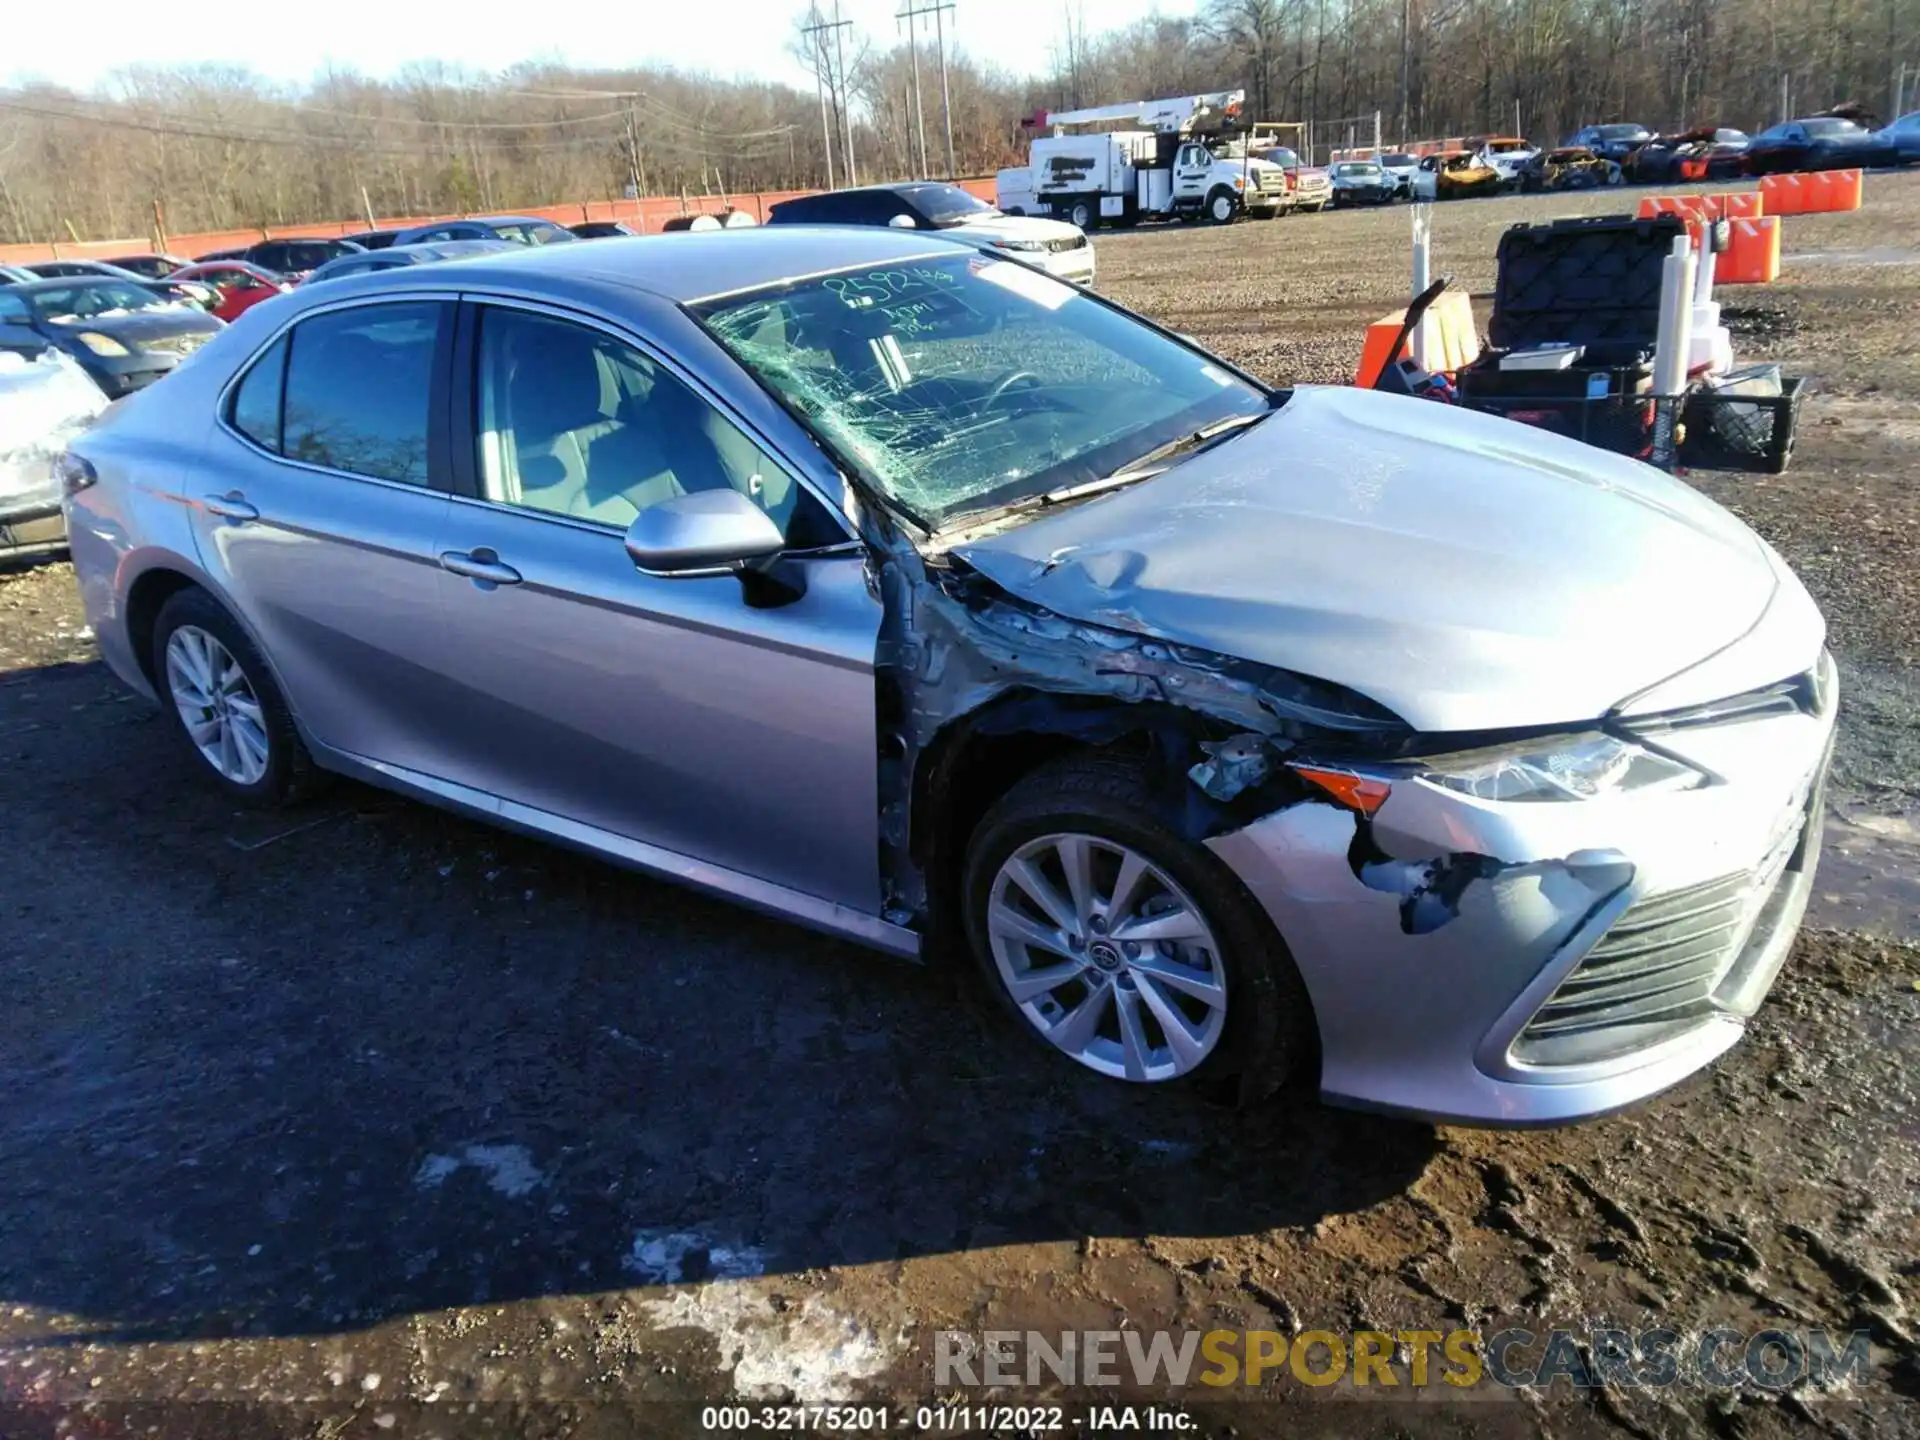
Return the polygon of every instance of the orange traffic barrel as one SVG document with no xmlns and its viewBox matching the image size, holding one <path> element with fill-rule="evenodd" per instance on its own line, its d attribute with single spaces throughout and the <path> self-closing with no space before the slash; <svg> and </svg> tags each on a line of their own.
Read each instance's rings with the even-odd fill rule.
<svg viewBox="0 0 1920 1440">
<path fill-rule="evenodd" d="M 1649 219 L 1668 214 L 1709 219 L 1734 218 L 1750 218 L 1765 213 L 1762 197 L 1758 191 L 1648 196 L 1639 201 L 1638 218 Z"/>
</svg>

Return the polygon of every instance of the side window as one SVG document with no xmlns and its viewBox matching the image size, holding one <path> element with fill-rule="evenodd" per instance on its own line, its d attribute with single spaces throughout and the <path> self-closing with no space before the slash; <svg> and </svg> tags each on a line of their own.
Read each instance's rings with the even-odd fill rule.
<svg viewBox="0 0 1920 1440">
<path fill-rule="evenodd" d="M 228 418 L 234 428 L 267 450 L 277 453 L 281 450 L 282 397 L 288 346 L 288 339 L 283 335 L 265 353 L 255 360 L 234 392 Z"/>
<path fill-rule="evenodd" d="M 434 362 L 445 306 L 431 301 L 364 306 L 320 314 L 299 323 L 292 333 L 284 391 L 283 452 L 287 458 L 381 479 L 423 486 L 428 482 L 428 429 Z"/>
<path fill-rule="evenodd" d="M 26 301 L 16 296 L 10 295 L 4 290 L 0 290 L 0 323 L 28 323 L 31 319 L 31 311 Z"/>
<path fill-rule="evenodd" d="M 478 343 L 477 460 L 487 498 L 527 509 L 625 528 L 644 508 L 696 491 L 731 487 L 762 506 L 796 548 L 830 543 L 844 535 L 811 497 L 753 441 L 698 395 L 642 353 L 602 332 L 551 318 L 503 308 L 483 309 Z"/>
</svg>

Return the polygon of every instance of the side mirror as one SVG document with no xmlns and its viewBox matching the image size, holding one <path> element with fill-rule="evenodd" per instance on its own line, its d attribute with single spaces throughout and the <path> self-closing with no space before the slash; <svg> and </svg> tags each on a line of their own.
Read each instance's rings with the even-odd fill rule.
<svg viewBox="0 0 1920 1440">
<path fill-rule="evenodd" d="M 659 575 L 711 574 L 765 559 L 784 549 L 785 538 L 768 514 L 739 492 L 726 488 L 689 493 L 641 510 L 626 532 L 625 543 L 628 554 L 639 569 Z"/>
<path fill-rule="evenodd" d="M 912 215 L 900 214 L 891 218 L 888 222 L 889 228 L 908 229 L 918 228 L 917 222 Z"/>
</svg>

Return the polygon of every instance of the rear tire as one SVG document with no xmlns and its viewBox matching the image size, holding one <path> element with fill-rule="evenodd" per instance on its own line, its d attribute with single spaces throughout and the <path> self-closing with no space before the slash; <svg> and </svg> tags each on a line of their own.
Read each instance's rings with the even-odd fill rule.
<svg viewBox="0 0 1920 1440">
<path fill-rule="evenodd" d="M 1179 833 L 1171 807 L 1136 761 L 1091 751 L 1048 764 L 1019 782 L 987 812 L 968 843 L 962 889 L 969 942 L 987 986 L 1033 1040 L 1096 1073 L 1140 1083 L 1230 1087 L 1242 1104 L 1270 1095 L 1313 1050 L 1315 1031 L 1309 997 L 1280 935 L 1231 871 L 1213 853 Z"/>
<path fill-rule="evenodd" d="M 1094 218 L 1091 206 L 1085 201 L 1078 201 L 1071 206 L 1068 213 L 1068 221 L 1083 231 L 1093 228 Z"/>
<path fill-rule="evenodd" d="M 156 688 L 178 734 L 205 774 L 233 800 L 248 807 L 272 809 L 299 803 L 325 783 L 302 742 L 270 669 L 242 627 L 219 602 L 201 588 L 186 588 L 169 598 L 158 615 L 153 635 L 152 664 Z"/>
</svg>

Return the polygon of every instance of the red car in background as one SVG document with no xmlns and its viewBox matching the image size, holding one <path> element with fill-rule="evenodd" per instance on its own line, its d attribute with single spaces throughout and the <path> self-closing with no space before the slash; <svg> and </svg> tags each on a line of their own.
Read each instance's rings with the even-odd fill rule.
<svg viewBox="0 0 1920 1440">
<path fill-rule="evenodd" d="M 193 280 L 215 287 L 220 298 L 211 312 L 222 321 L 230 322 L 255 304 L 292 289 L 292 284 L 279 274 L 245 262 L 229 260 L 217 260 L 188 265 L 167 277 L 170 281 Z"/>
</svg>

